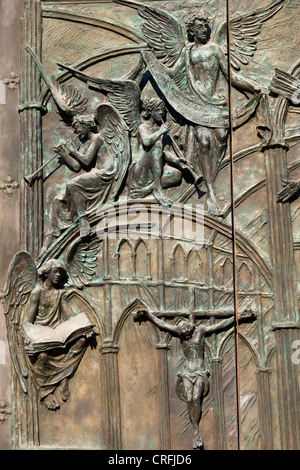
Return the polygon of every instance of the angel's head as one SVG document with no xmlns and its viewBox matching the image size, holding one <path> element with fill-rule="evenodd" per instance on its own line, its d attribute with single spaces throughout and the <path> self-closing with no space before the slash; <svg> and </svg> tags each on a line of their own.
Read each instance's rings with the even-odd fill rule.
<svg viewBox="0 0 300 470">
<path fill-rule="evenodd" d="M 82 139 L 87 138 L 89 133 L 95 131 L 97 127 L 95 117 L 93 114 L 80 114 L 82 115 L 77 115 L 73 120 L 72 125 L 81 140 Z"/>
<path fill-rule="evenodd" d="M 44 282 L 48 279 L 51 285 L 57 286 L 61 284 L 66 280 L 67 274 L 65 267 L 62 262 L 56 259 L 50 259 L 44 263 L 38 271 L 38 274 L 41 281 Z"/>
<path fill-rule="evenodd" d="M 152 116 L 156 122 L 160 123 L 164 121 L 165 119 L 166 109 L 164 101 L 158 98 L 151 98 L 149 99 L 145 99 L 143 104 L 144 114 L 145 118 L 148 119 Z"/>
<path fill-rule="evenodd" d="M 191 42 L 197 41 L 201 43 L 206 43 L 209 38 L 209 20 L 207 16 L 203 13 L 194 14 L 190 16 L 186 23 L 187 32 L 188 40 Z"/>
</svg>

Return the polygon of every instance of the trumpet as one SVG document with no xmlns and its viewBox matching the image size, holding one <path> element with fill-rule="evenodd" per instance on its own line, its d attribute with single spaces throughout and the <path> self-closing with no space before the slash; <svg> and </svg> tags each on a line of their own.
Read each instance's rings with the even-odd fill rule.
<svg viewBox="0 0 300 470">
<path fill-rule="evenodd" d="M 196 174 L 191 163 L 186 158 L 183 154 L 174 138 L 169 134 L 168 134 L 174 150 L 177 155 L 182 161 L 183 165 L 184 163 L 185 168 L 187 168 L 190 173 L 190 174 L 194 180 L 194 184 L 197 186 L 199 184 L 203 181 L 203 177 Z M 165 123 L 164 122 L 162 118 L 161 120 L 161 124 Z"/>
<path fill-rule="evenodd" d="M 61 146 L 60 144 L 57 148 L 57 153 L 54 155 L 46 162 L 36 170 L 36 171 L 29 175 L 23 176 L 23 178 L 28 185 L 31 186 L 32 186 L 33 183 L 38 174 L 50 163 L 56 158 L 60 155 Z M 68 144 L 71 143 L 76 147 L 77 145 L 77 141 L 78 139 L 76 135 L 76 138 L 67 142 Z"/>
<path fill-rule="evenodd" d="M 23 176 L 23 178 L 28 185 L 31 187 L 37 175 L 52 161 L 59 155 L 55 154 L 44 164 L 40 167 L 33 173 L 29 175 Z"/>
</svg>

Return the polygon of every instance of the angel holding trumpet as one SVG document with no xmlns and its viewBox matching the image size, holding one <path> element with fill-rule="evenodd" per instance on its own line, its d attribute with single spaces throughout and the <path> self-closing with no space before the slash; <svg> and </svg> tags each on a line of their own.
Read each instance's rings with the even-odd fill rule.
<svg viewBox="0 0 300 470">
<path fill-rule="evenodd" d="M 40 61 L 31 49 L 26 48 L 35 61 L 50 91 L 59 112 L 67 124 L 71 124 L 76 135 L 75 140 L 68 139 L 54 147 L 55 155 L 32 175 L 24 178 L 27 183 L 31 185 L 35 176 L 48 164 L 55 158 L 62 157 L 70 169 L 80 174 L 69 180 L 61 194 L 55 197 L 52 203 L 52 207 L 49 231 L 46 235 L 41 254 L 69 227 L 78 221 L 80 236 L 83 240 L 90 236 L 91 228 L 87 216 L 110 196 L 114 199 L 118 194 L 124 182 L 130 162 L 130 146 L 127 126 L 118 112 L 110 103 L 103 103 L 98 105 L 94 112 L 86 113 L 88 99 L 83 97 L 73 85 L 60 84 L 56 79 L 48 77 Z"/>
</svg>

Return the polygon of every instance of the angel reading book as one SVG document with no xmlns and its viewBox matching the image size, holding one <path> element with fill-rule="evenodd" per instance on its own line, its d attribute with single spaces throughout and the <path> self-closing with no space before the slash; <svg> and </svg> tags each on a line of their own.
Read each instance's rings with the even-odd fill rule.
<svg viewBox="0 0 300 470">
<path fill-rule="evenodd" d="M 29 355 L 45 351 L 56 348 L 62 348 L 75 339 L 87 333 L 91 332 L 94 326 L 85 314 L 81 313 L 70 318 L 56 327 L 54 328 L 29 323 L 23 324 L 23 334 L 25 338 L 25 350 Z"/>
</svg>

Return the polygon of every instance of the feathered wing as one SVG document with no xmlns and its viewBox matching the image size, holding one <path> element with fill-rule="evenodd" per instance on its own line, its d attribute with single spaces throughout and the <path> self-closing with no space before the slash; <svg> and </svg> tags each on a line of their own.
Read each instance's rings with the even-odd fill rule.
<svg viewBox="0 0 300 470">
<path fill-rule="evenodd" d="M 240 70 L 241 63 L 242 64 L 247 66 L 257 49 L 257 37 L 261 31 L 262 24 L 275 15 L 282 7 L 285 0 L 276 0 L 264 7 L 243 15 L 238 15 L 232 18 L 229 23 L 231 41 L 230 46 L 231 64 L 235 70 Z M 227 23 L 225 20 L 218 29 L 212 40 L 221 45 L 226 55 L 228 53 L 226 45 L 227 37 Z"/>
<path fill-rule="evenodd" d="M 69 277 L 68 283 L 80 289 L 89 284 L 96 272 L 97 266 L 97 257 L 100 247 L 101 240 L 97 237 L 87 242 L 77 241 L 69 247 L 67 255 L 66 267 Z"/>
<path fill-rule="evenodd" d="M 135 134 L 137 128 L 141 122 L 140 110 L 141 100 L 141 91 L 139 85 L 134 80 L 125 78 L 117 79 L 103 79 L 89 76 L 83 72 L 66 65 L 58 63 L 59 66 L 69 71 L 77 77 L 85 80 L 90 87 L 101 92 L 107 96 L 111 104 L 117 109 L 124 120 L 125 121 L 129 131 Z M 141 70 L 141 60 L 135 69 L 133 70 L 133 76 Z"/>
<path fill-rule="evenodd" d="M 142 7 L 138 10 L 140 16 L 145 20 L 142 26 L 142 31 L 148 45 L 154 52 L 157 58 L 161 60 L 162 63 L 168 67 L 172 67 L 176 63 L 185 44 L 184 37 L 180 23 L 169 14 L 157 8 L 149 7 Z"/>
<path fill-rule="evenodd" d="M 102 137 L 104 140 L 106 148 L 115 164 L 116 170 L 112 192 L 113 198 L 116 198 L 125 180 L 129 167 L 131 159 L 130 143 L 129 138 L 129 130 L 117 109 L 109 104 L 101 104 L 97 109 L 97 119 L 99 123 Z"/>
<path fill-rule="evenodd" d="M 87 98 L 83 97 L 77 89 L 73 85 L 69 84 L 61 84 L 53 77 L 50 78 L 49 88 L 54 99 L 60 111 L 65 114 L 69 117 L 73 118 L 76 114 L 85 113 L 87 106 Z"/>
<path fill-rule="evenodd" d="M 31 293 L 37 282 L 37 270 L 34 262 L 29 253 L 22 251 L 15 255 L 9 266 L 7 280 L 4 290 L 4 313 L 6 316 L 6 322 L 8 339 L 11 357 L 14 367 L 22 388 L 25 393 L 27 393 L 26 379 L 28 375 L 27 369 L 26 360 L 20 328 L 26 309 L 28 300 Z"/>
<path fill-rule="evenodd" d="M 87 98 L 83 97 L 79 92 L 73 85 L 69 84 L 60 84 L 53 76 L 49 78 L 43 66 L 36 55 L 28 45 L 27 50 L 30 54 L 34 60 L 45 82 L 48 87 L 55 102 L 57 106 L 59 111 L 64 114 L 69 118 L 73 118 L 77 114 L 82 113 L 86 110 Z"/>
<path fill-rule="evenodd" d="M 88 79 L 88 84 L 101 91 L 102 93 L 106 94 L 111 104 L 119 113 L 125 122 L 128 129 L 133 135 L 135 134 L 137 129 L 141 122 L 141 91 L 139 85 L 132 80 L 123 80 L 111 79 L 109 80 L 96 78 L 92 81 Z M 115 112 L 113 114 L 113 108 L 107 108 L 101 107 L 101 113 L 103 113 L 103 119 L 99 116 L 100 121 L 104 121 L 109 125 L 110 119 L 120 120 Z M 119 123 L 118 128 L 121 127 Z"/>
<path fill-rule="evenodd" d="M 115 2 L 138 10 L 139 15 L 145 20 L 142 26 L 142 30 L 145 40 L 150 48 L 154 51 L 155 54 L 166 66 L 171 67 L 175 64 L 185 44 L 184 36 L 180 24 L 173 16 L 157 7 L 146 6 L 141 2 L 133 0 L 114 0 Z"/>
</svg>

